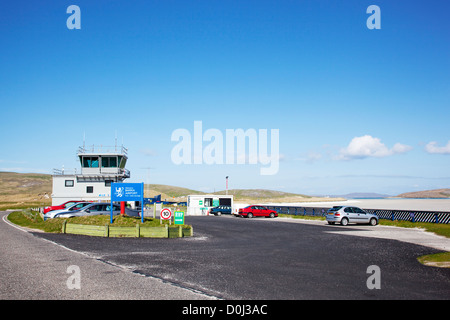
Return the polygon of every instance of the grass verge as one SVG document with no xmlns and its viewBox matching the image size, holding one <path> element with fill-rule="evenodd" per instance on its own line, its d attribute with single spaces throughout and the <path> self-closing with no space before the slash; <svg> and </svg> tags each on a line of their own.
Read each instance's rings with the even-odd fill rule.
<svg viewBox="0 0 450 320">
<path fill-rule="evenodd" d="M 394 221 L 384 219 L 380 219 L 380 225 L 394 226 L 398 227 L 411 228 L 421 228 L 426 231 L 450 238 L 450 224 L 436 223 L 417 222 L 405 221 L 394 220 Z"/>
<path fill-rule="evenodd" d="M 101 215 L 96 216 L 65 218 L 56 218 L 45 221 L 42 218 L 38 213 L 29 209 L 19 211 L 14 211 L 8 215 L 8 220 L 17 225 L 29 228 L 41 230 L 45 232 L 56 233 L 61 233 L 63 222 L 66 220 L 71 223 L 77 224 L 94 225 L 103 226 L 110 223 L 110 216 Z M 136 217 L 122 216 L 113 216 L 113 226 L 133 227 L 139 224 L 143 227 L 154 227 L 161 226 L 160 220 L 146 217 L 144 217 L 144 223 L 141 223 L 141 219 Z M 168 221 L 163 221 L 163 224 L 168 224 Z M 188 224 L 183 227 L 190 227 Z"/>
<path fill-rule="evenodd" d="M 450 252 L 442 252 L 444 253 L 439 253 L 435 254 L 422 256 L 416 259 L 420 262 L 425 265 L 430 266 L 439 267 L 450 268 Z"/>
</svg>

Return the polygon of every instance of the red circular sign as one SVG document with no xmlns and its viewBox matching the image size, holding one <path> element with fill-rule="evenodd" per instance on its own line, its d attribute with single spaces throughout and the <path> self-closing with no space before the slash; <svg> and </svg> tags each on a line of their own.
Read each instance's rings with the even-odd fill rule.
<svg viewBox="0 0 450 320">
<path fill-rule="evenodd" d="M 161 220 L 162 219 L 167 220 L 171 218 L 172 214 L 172 211 L 168 208 L 163 208 L 160 213 Z"/>
</svg>

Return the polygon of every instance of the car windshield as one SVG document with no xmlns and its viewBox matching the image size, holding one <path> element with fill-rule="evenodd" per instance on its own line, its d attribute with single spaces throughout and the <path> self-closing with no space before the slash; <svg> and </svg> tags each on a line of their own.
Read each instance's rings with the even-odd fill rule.
<svg viewBox="0 0 450 320">
<path fill-rule="evenodd" d="M 333 212 L 337 211 L 343 207 L 341 206 L 336 206 L 334 207 L 329 209 L 328 212 Z"/>
<path fill-rule="evenodd" d="M 86 206 L 90 204 L 91 203 L 78 203 L 80 204 L 76 204 L 72 206 L 69 210 L 72 211 L 79 210 Z"/>
<path fill-rule="evenodd" d="M 65 204 L 64 207 L 65 208 L 67 208 L 77 203 L 75 202 L 69 202 Z"/>
</svg>

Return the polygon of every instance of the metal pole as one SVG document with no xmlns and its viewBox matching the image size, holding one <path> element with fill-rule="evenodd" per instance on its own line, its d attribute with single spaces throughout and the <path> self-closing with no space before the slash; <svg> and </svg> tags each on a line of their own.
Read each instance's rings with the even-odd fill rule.
<svg viewBox="0 0 450 320">
<path fill-rule="evenodd" d="M 226 195 L 228 195 L 228 178 L 230 177 L 226 176 Z"/>
<path fill-rule="evenodd" d="M 141 200 L 141 223 L 144 223 L 144 184 L 142 181 Z"/>
<path fill-rule="evenodd" d="M 113 222 L 113 206 L 112 193 L 111 195 L 111 205 L 110 220 L 111 225 Z"/>
<path fill-rule="evenodd" d="M 120 214 L 123 216 L 125 213 L 125 202 L 123 201 L 121 201 L 121 209 Z"/>
</svg>

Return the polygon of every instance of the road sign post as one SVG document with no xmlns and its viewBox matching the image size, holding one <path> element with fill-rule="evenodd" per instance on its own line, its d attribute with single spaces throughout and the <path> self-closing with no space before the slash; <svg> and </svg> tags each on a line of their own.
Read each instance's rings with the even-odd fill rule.
<svg viewBox="0 0 450 320">
<path fill-rule="evenodd" d="M 172 211 L 168 208 L 163 208 L 160 213 L 160 225 L 162 222 L 162 220 L 169 220 L 170 225 L 171 223 Z"/>
<path fill-rule="evenodd" d="M 175 211 L 174 214 L 174 224 L 177 225 L 184 225 L 185 220 L 184 217 L 184 212 L 182 211 Z"/>
</svg>

